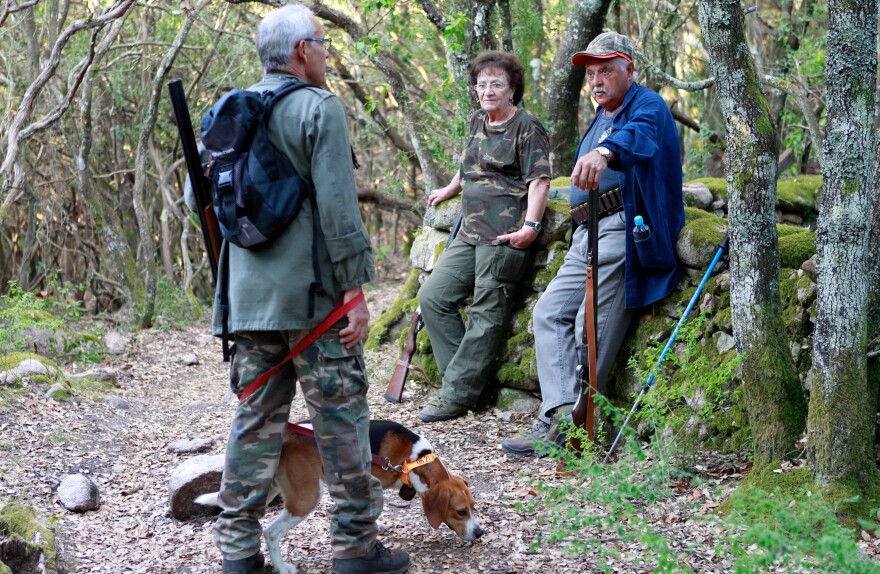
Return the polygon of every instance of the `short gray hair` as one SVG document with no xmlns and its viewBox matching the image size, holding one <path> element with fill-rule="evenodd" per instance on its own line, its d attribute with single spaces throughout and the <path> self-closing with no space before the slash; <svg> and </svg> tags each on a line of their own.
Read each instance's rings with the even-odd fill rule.
<svg viewBox="0 0 880 574">
<path fill-rule="evenodd" d="M 317 29 L 315 25 L 313 12 L 307 7 L 297 4 L 288 4 L 268 14 L 261 22 L 258 27 L 256 37 L 256 44 L 260 59 L 265 71 L 285 67 L 290 63 L 293 50 L 298 43 L 308 37 L 315 35 Z"/>
</svg>

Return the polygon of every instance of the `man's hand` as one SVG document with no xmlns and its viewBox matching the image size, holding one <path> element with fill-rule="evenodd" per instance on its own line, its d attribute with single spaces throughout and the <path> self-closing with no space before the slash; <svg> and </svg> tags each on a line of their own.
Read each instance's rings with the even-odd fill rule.
<svg viewBox="0 0 880 574">
<path fill-rule="evenodd" d="M 347 326 L 340 331 L 340 340 L 347 349 L 352 347 L 366 338 L 368 332 L 369 316 L 369 311 L 365 300 L 348 312 L 347 317 L 349 322 Z M 347 302 L 359 295 L 362 291 L 360 287 L 353 289 L 344 292 L 344 302 Z"/>
<path fill-rule="evenodd" d="M 576 188 L 587 191 L 598 189 L 601 176 L 608 166 L 608 160 L 596 151 L 594 150 L 579 159 L 576 164 L 571 175 L 571 182 Z"/>
<path fill-rule="evenodd" d="M 511 246 L 520 249 L 526 249 L 533 243 L 540 233 L 532 227 L 526 226 L 524 225 L 521 229 L 515 232 L 502 235 L 497 237 L 497 240 L 504 242 L 505 241 L 509 242 Z"/>
</svg>

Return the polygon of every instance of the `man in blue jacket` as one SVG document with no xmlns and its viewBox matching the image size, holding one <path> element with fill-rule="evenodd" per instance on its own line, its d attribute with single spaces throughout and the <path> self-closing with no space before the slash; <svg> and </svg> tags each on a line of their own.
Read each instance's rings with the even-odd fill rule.
<svg viewBox="0 0 880 574">
<path fill-rule="evenodd" d="M 598 231 L 597 369 L 599 390 L 604 390 L 604 384 L 635 310 L 670 295 L 684 272 L 676 256 L 676 243 L 684 221 L 681 162 L 677 127 L 665 102 L 657 93 L 635 83 L 632 40 L 612 31 L 597 36 L 584 51 L 573 55 L 572 64 L 586 66 L 592 96 L 599 107 L 578 148 L 576 162 L 571 175 L 572 243 L 561 268 L 536 305 L 533 318 L 538 372 L 543 403 L 536 424 L 528 434 L 502 442 L 503 450 L 511 454 L 544 456 L 551 441 L 561 445 L 564 439 L 558 431 L 559 422 L 570 413 L 580 390 L 574 374 L 579 361 L 583 325 L 588 243 L 588 207 L 589 189 L 600 193 Z M 637 242 L 633 236 L 634 218 L 640 214 L 651 230 L 650 236 Z"/>
</svg>

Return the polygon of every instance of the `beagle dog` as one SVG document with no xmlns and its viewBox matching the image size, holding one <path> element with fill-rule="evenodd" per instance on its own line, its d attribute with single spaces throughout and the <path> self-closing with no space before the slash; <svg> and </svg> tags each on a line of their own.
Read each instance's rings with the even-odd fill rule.
<svg viewBox="0 0 880 574">
<path fill-rule="evenodd" d="M 465 480 L 448 472 L 444 464 L 435 454 L 430 442 L 399 423 L 382 420 L 371 420 L 369 433 L 373 460 L 371 472 L 381 482 L 383 489 L 397 488 L 402 499 L 411 500 L 418 494 L 430 527 L 437 529 L 443 522 L 464 541 L 474 541 L 485 533 L 474 512 L 475 501 Z M 284 510 L 263 532 L 273 566 L 281 574 L 296 574 L 296 568 L 281 559 L 280 540 L 315 509 L 322 494 L 323 480 L 322 463 L 310 424 L 289 425 L 274 482 L 284 500 Z M 197 504 L 216 506 L 218 493 L 210 493 L 194 499 Z"/>
</svg>

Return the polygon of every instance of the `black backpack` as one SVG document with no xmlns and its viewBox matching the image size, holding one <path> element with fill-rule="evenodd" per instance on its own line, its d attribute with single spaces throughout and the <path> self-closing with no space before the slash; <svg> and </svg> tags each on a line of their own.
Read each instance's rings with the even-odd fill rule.
<svg viewBox="0 0 880 574">
<path fill-rule="evenodd" d="M 300 89 L 315 86 L 295 79 L 274 90 L 261 93 L 237 89 L 229 91 L 204 114 L 200 128 L 202 143 L 211 154 L 210 173 L 214 209 L 223 239 L 239 247 L 252 250 L 265 248 L 284 231 L 297 215 L 304 199 L 309 196 L 314 214 L 312 254 L 314 280 L 309 289 L 308 317 L 314 317 L 315 295 L 324 292 L 319 270 L 316 238 L 319 224 L 313 184 L 301 177 L 288 158 L 271 143 L 268 136 L 268 125 L 274 105 L 282 98 Z M 224 271 L 220 293 L 223 319 L 224 359 L 228 354 L 228 295 L 229 245 L 224 250 Z"/>
</svg>

